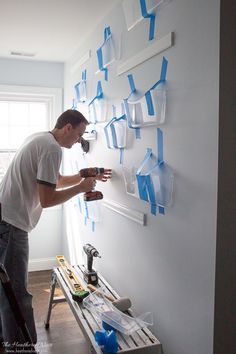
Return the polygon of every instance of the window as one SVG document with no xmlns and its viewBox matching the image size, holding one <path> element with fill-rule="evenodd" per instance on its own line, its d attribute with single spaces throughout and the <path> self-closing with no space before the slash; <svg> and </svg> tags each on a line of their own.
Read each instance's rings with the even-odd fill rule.
<svg viewBox="0 0 236 354">
<path fill-rule="evenodd" d="M 40 88 L 28 87 L 8 87 L 0 85 L 0 183 L 16 151 L 24 141 L 26 137 L 36 132 L 51 130 L 57 117 L 61 112 L 61 90 L 59 89 Z"/>
</svg>

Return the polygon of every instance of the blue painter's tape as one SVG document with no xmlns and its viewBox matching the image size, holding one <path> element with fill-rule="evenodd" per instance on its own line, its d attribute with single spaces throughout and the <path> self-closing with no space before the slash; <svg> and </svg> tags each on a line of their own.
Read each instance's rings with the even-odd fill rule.
<svg viewBox="0 0 236 354">
<path fill-rule="evenodd" d="M 123 164 L 124 160 L 124 148 L 120 148 L 120 164 Z"/>
<path fill-rule="evenodd" d="M 86 218 L 89 218 L 88 208 L 87 203 L 85 200 L 84 204 L 85 202 L 85 206 Z"/>
<path fill-rule="evenodd" d="M 163 133 L 161 129 L 159 128 L 157 128 L 157 156 L 158 164 L 160 165 L 164 162 L 163 151 Z"/>
<path fill-rule="evenodd" d="M 152 100 L 151 93 L 150 91 L 147 91 L 145 94 L 146 101 L 148 109 L 148 114 L 150 115 L 154 115 L 154 108 Z"/>
<path fill-rule="evenodd" d="M 151 148 L 147 148 L 146 154 L 143 160 L 140 165 L 140 166 L 137 171 L 137 174 L 140 174 L 142 169 L 146 163 L 150 158 L 152 155 L 152 150 Z"/>
<path fill-rule="evenodd" d="M 80 198 L 78 196 L 77 201 L 78 199 L 78 204 L 80 212 L 81 214 L 82 212 L 82 210 Z"/>
<path fill-rule="evenodd" d="M 97 84 L 97 98 L 103 98 L 103 91 L 101 81 L 99 80 Z"/>
<path fill-rule="evenodd" d="M 116 117 L 116 109 L 115 105 L 112 105 L 112 111 L 113 117 Z"/>
<path fill-rule="evenodd" d="M 92 232 L 96 231 L 95 230 L 95 223 L 96 222 L 92 221 Z"/>
<path fill-rule="evenodd" d="M 72 110 L 76 110 L 77 107 L 75 99 L 73 97 L 72 104 L 71 110 L 72 108 Z"/>
<path fill-rule="evenodd" d="M 136 139 L 141 139 L 141 129 L 139 128 L 135 128 L 135 133 Z"/>
<path fill-rule="evenodd" d="M 111 131 L 113 144 L 115 148 L 118 148 L 117 139 L 116 133 L 115 130 L 114 124 L 112 124 L 110 125 Z"/>
<path fill-rule="evenodd" d="M 97 53 L 98 63 L 99 69 L 105 73 L 105 81 L 108 81 L 108 69 L 104 67 L 102 51 L 102 47 L 103 47 L 105 43 L 111 35 L 111 32 L 110 27 L 106 27 L 104 30 L 104 41 L 101 47 L 97 49 Z"/>
<path fill-rule="evenodd" d="M 136 90 L 134 82 L 133 76 L 134 75 L 130 74 L 126 77 L 128 77 L 129 85 L 130 85 L 131 93 L 135 92 Z"/>
<path fill-rule="evenodd" d="M 158 207 L 159 211 L 159 214 L 165 215 L 165 208 L 160 206 Z"/>
<path fill-rule="evenodd" d="M 168 64 L 168 60 L 164 57 L 163 56 L 162 65 L 160 79 L 161 81 L 165 81 L 166 79 L 167 70 Z"/>
<path fill-rule="evenodd" d="M 83 72 L 82 70 L 82 80 L 85 81 L 86 81 L 86 68 Z"/>
<path fill-rule="evenodd" d="M 151 90 L 155 89 L 158 85 L 166 81 L 167 70 L 168 66 L 168 61 L 164 56 L 162 60 L 162 65 L 161 69 L 160 78 L 158 82 L 156 83 L 155 84 L 151 89 Z"/>
<path fill-rule="evenodd" d="M 131 95 L 135 92 L 136 92 L 136 90 L 134 82 L 133 75 L 131 74 L 127 75 L 131 91 L 127 99 L 124 99 L 124 108 L 126 112 L 127 119 L 128 125 L 128 127 L 135 130 L 135 135 L 136 139 L 141 139 L 141 132 L 140 128 L 133 127 L 131 121 L 132 121 L 131 118 L 129 110 L 128 100 Z"/>
<path fill-rule="evenodd" d="M 155 14 L 153 13 L 148 13 L 147 10 L 146 4 L 146 0 L 140 0 L 140 4 L 142 16 L 145 18 L 149 18 L 150 19 L 149 34 L 149 40 L 152 40 L 154 38 L 155 26 Z"/>
<path fill-rule="evenodd" d="M 145 200 L 143 201 L 149 202 L 147 190 L 147 183 L 146 176 L 138 175 L 136 175 L 138 186 L 139 195 L 140 199 Z"/>
<path fill-rule="evenodd" d="M 103 98 L 104 96 L 102 86 L 100 79 L 97 84 L 97 95 L 92 99 L 88 105 L 89 107 L 95 100 L 99 99 L 98 100 Z"/>
</svg>

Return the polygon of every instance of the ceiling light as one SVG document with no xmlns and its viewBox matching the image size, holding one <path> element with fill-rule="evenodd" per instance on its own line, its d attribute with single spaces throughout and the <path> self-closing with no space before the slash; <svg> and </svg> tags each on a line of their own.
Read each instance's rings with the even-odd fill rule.
<svg viewBox="0 0 236 354">
<path fill-rule="evenodd" d="M 15 56 L 31 57 L 34 57 L 35 55 L 35 53 L 26 52 L 16 51 L 10 51 L 10 55 Z"/>
</svg>

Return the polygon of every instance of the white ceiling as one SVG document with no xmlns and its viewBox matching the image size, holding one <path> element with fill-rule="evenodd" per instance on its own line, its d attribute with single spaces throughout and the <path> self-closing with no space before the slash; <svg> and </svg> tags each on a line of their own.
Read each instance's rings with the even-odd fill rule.
<svg viewBox="0 0 236 354">
<path fill-rule="evenodd" d="M 101 20 L 119 0 L 0 0 L 0 57 L 30 59 L 26 57 L 9 55 L 11 51 L 30 53 L 36 54 L 31 60 L 41 60 L 63 62 L 67 60 L 75 51 L 83 40 L 94 30 L 96 26 Z"/>
</svg>

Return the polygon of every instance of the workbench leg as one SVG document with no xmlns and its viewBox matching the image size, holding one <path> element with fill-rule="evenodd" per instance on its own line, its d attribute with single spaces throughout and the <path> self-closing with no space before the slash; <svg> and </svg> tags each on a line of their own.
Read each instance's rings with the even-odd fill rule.
<svg viewBox="0 0 236 354">
<path fill-rule="evenodd" d="M 53 301 L 55 289 L 57 281 L 57 278 L 55 272 L 53 272 L 52 275 L 50 287 L 50 292 L 48 306 L 48 310 L 46 319 L 44 323 L 45 325 L 45 329 L 47 329 L 49 328 L 49 324 L 51 313 Z"/>
</svg>

